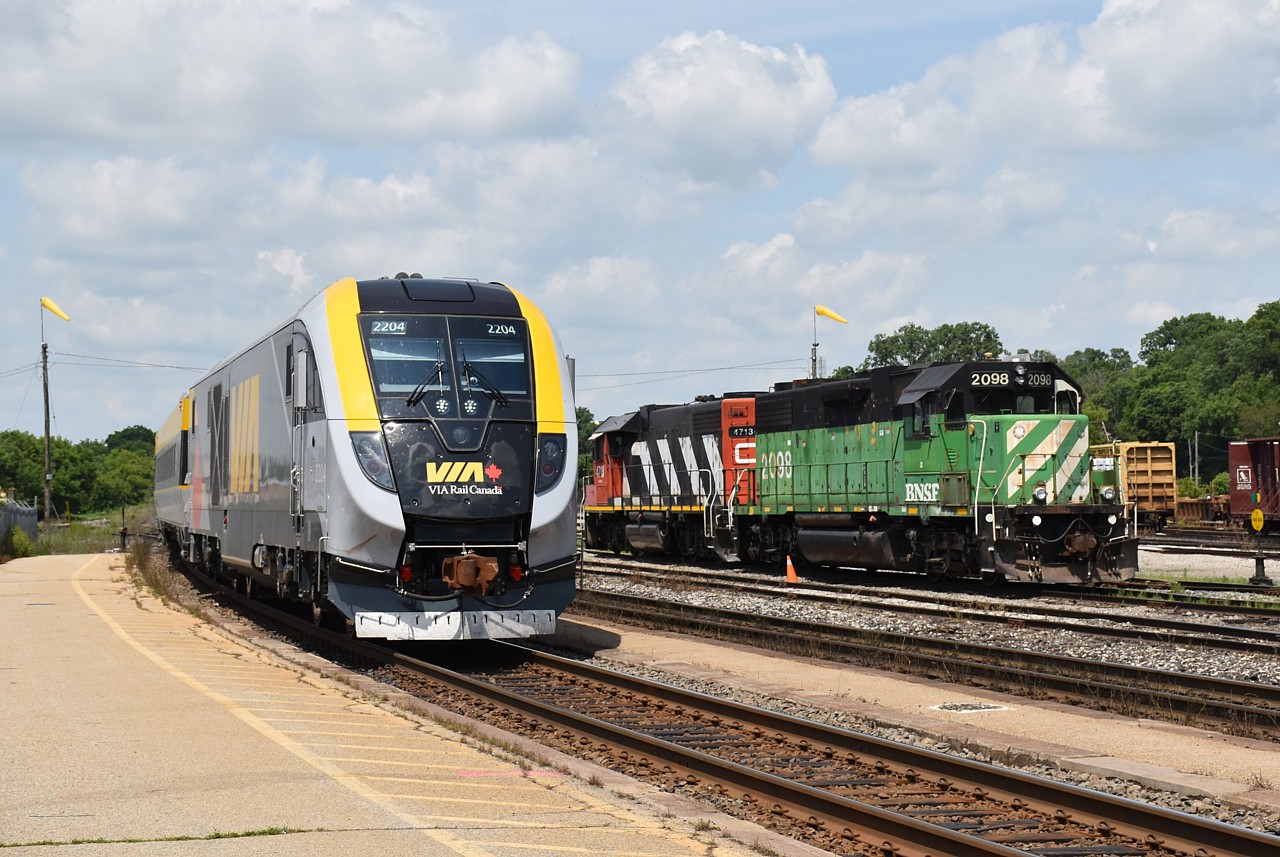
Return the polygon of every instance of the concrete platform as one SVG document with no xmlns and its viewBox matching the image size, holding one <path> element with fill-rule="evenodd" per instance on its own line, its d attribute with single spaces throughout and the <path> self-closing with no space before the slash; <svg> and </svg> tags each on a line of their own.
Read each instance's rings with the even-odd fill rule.
<svg viewBox="0 0 1280 857">
<path fill-rule="evenodd" d="M 50 846 L 76 844 L 75 855 L 308 855 L 350 853 L 512 857 L 516 855 L 603 854 L 642 857 L 744 857 L 766 850 L 785 855 L 822 854 L 587 764 L 534 748 L 524 757 L 515 738 L 499 749 L 485 745 L 486 729 L 466 739 L 429 719 L 394 709 L 373 685 L 316 662 L 279 644 L 242 639 L 191 614 L 169 609 L 128 583 L 120 556 L 35 557 L 0 565 L 0 827 L 0 844 L 8 855 L 51 854 Z"/>
</svg>

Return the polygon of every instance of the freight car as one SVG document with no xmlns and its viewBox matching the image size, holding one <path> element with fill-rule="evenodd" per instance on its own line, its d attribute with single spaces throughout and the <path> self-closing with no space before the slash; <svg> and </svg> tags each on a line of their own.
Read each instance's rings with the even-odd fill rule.
<svg viewBox="0 0 1280 857">
<path fill-rule="evenodd" d="M 1118 472 L 1122 498 L 1134 511 L 1139 529 L 1160 532 L 1178 513 L 1178 507 L 1175 444 L 1166 442 L 1114 442 L 1091 446 L 1090 450 L 1096 462 L 1112 461 Z"/>
<path fill-rule="evenodd" d="M 594 474 L 585 494 L 584 533 L 588 547 L 751 561 L 908 570 L 943 577 L 1056 582 L 1111 581 L 1132 578 L 1137 572 L 1137 533 L 1119 497 L 1117 469 L 1095 466 L 1088 450 L 1088 420 L 1079 410 L 1081 390 L 1057 365 L 1019 358 L 879 368 L 847 380 L 783 382 L 767 393 L 730 394 L 676 406 L 649 406 L 603 421 L 591 437 Z"/>
<path fill-rule="evenodd" d="M 316 620 L 341 622 L 357 636 L 397 639 L 458 639 L 519 637 L 550 632 L 576 590 L 576 423 L 569 363 L 543 313 L 523 295 L 501 284 L 400 274 L 393 278 L 337 281 L 261 339 L 227 359 L 187 390 L 157 436 L 154 493 L 162 535 L 187 561 L 249 589 L 266 586 L 281 596 L 311 604 Z"/>
<path fill-rule="evenodd" d="M 1228 445 L 1228 463 L 1230 478 L 1229 510 L 1232 522 L 1250 529 L 1255 510 L 1259 513 L 1263 524 L 1262 532 L 1280 532 L 1280 437 L 1272 437 L 1230 441 Z"/>
</svg>

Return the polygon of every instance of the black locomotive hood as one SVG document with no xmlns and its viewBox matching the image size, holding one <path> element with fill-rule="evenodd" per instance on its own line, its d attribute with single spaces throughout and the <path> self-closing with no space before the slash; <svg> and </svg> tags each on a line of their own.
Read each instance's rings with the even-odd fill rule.
<svg viewBox="0 0 1280 857">
<path fill-rule="evenodd" d="M 406 514 L 440 520 L 509 518 L 528 514 L 532 507 L 534 443 L 533 426 L 526 423 L 490 423 L 483 441 L 475 452 L 451 451 L 445 445 L 431 422 L 400 422 L 387 425 L 384 430 L 401 503 Z"/>
</svg>

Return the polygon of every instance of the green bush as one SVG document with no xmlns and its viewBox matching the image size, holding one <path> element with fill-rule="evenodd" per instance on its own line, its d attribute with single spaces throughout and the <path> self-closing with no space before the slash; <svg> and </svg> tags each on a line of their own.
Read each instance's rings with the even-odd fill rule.
<svg viewBox="0 0 1280 857">
<path fill-rule="evenodd" d="M 0 542 L 0 552 L 15 558 L 20 558 L 32 556 L 34 551 L 34 545 L 31 538 L 25 530 L 15 526 L 8 531 Z"/>
</svg>

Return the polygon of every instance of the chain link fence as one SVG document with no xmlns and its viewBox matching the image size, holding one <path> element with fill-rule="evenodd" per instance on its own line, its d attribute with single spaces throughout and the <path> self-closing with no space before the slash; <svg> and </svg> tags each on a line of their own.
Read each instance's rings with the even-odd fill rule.
<svg viewBox="0 0 1280 857">
<path fill-rule="evenodd" d="M 34 543 L 38 538 L 38 515 L 35 505 L 28 504 L 14 498 L 11 492 L 0 491 L 0 541 L 7 541 L 11 531 L 15 529 L 25 532 Z"/>
</svg>

